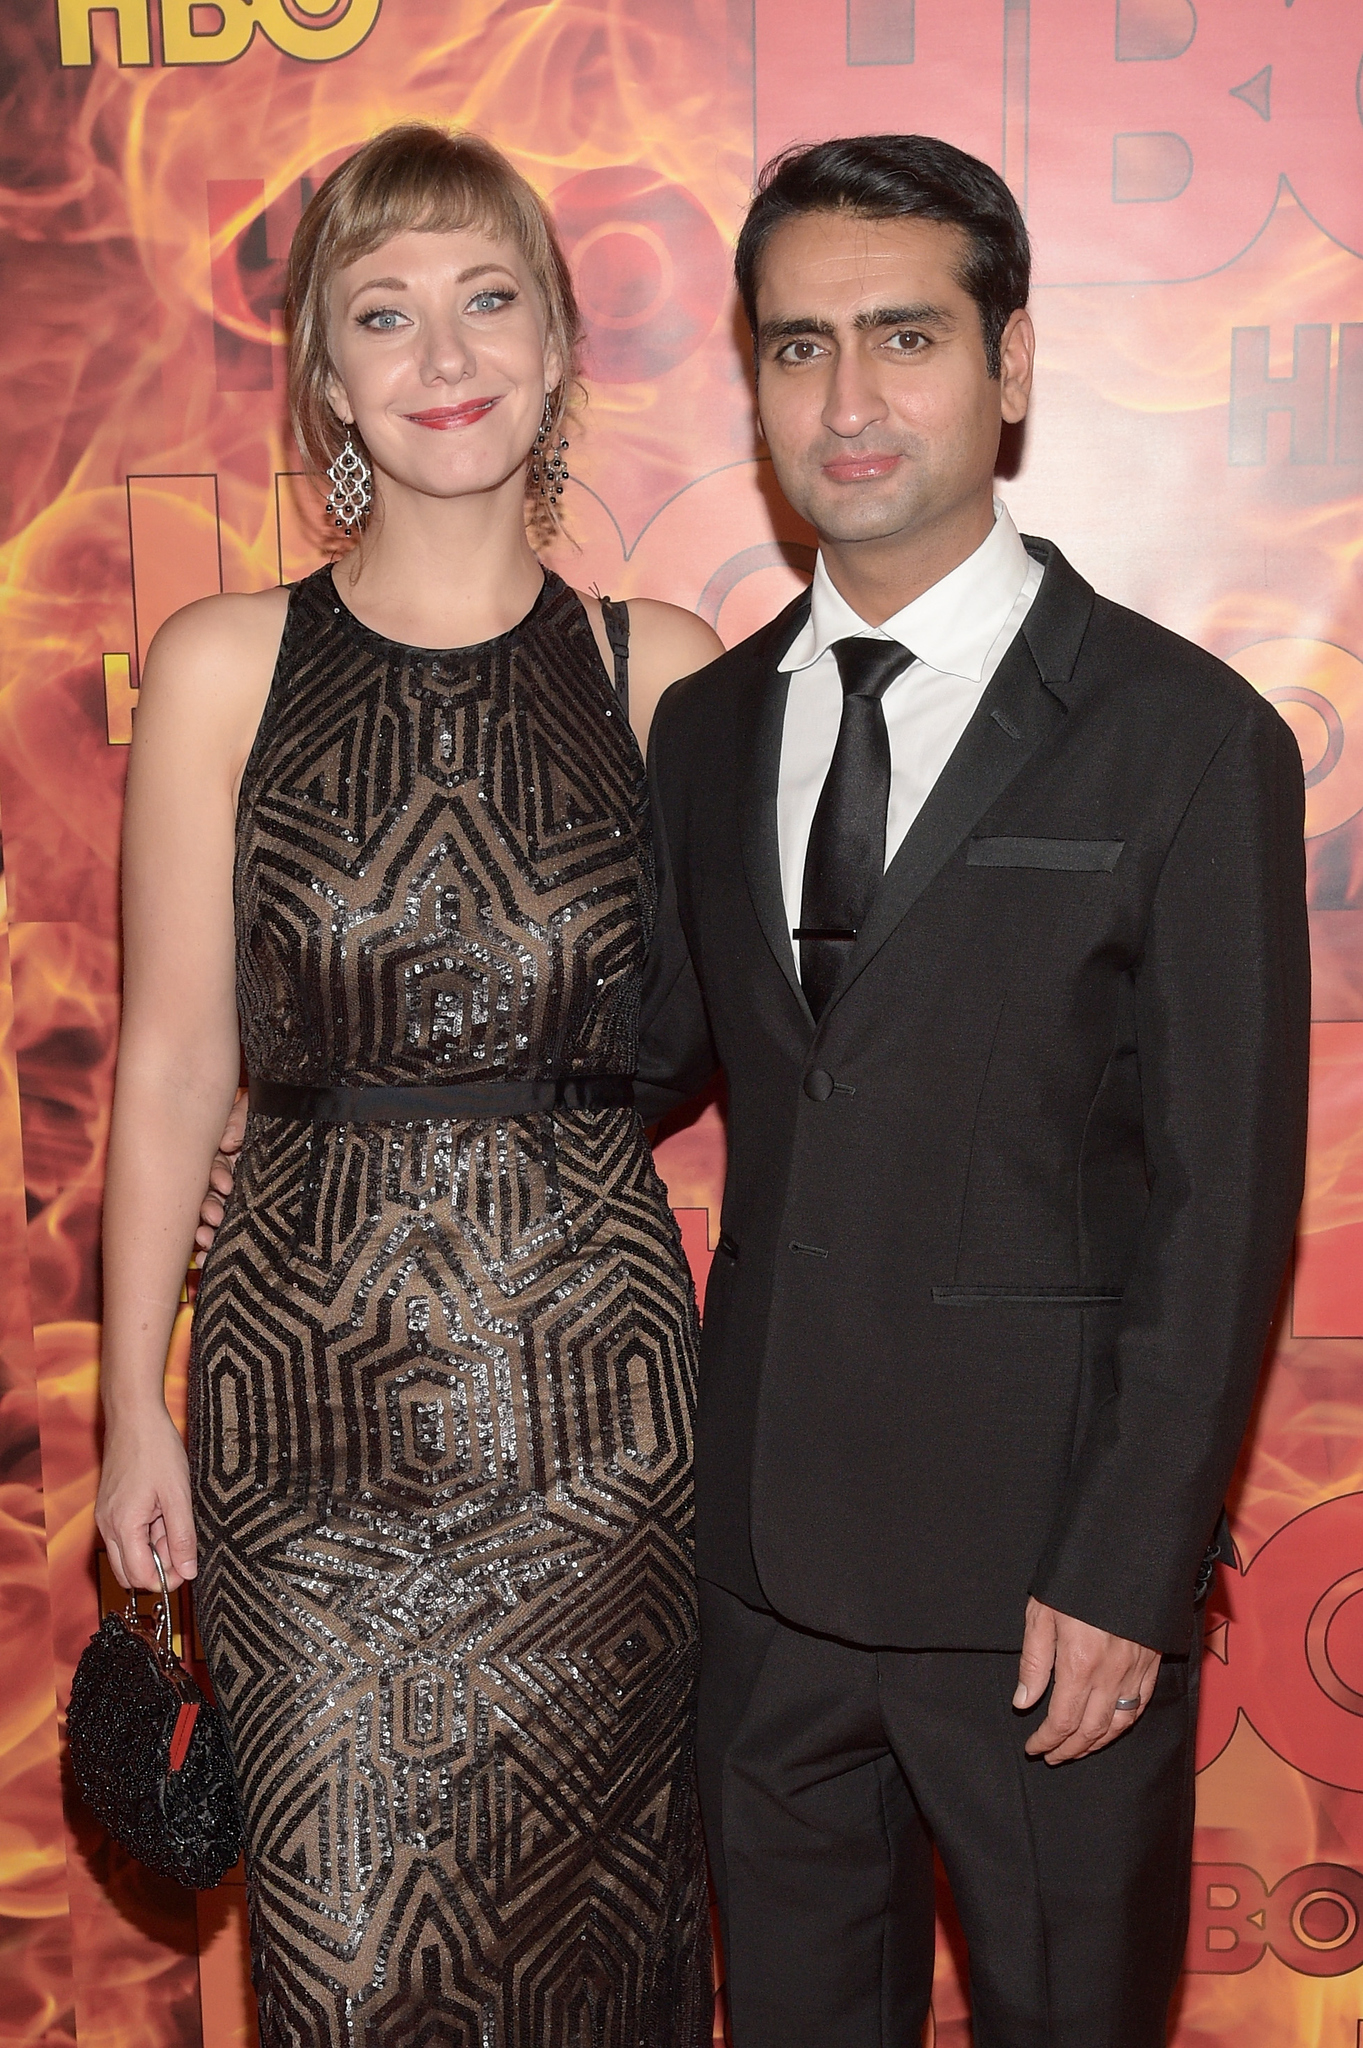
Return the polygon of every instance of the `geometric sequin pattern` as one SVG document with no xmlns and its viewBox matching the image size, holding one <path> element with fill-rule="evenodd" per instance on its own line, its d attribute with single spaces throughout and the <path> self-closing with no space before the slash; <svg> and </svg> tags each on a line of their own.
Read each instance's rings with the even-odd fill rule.
<svg viewBox="0 0 1363 2048">
<path fill-rule="evenodd" d="M 230 1204 L 199 1287 L 191 1378 L 191 1450 L 202 1558 L 197 1611 L 246 1806 L 248 1890 L 263 2048 L 694 2048 L 710 2039 L 710 1944 L 690 1731 L 696 1655 L 690 1472 L 696 1357 L 695 1304 L 678 1234 L 636 1113 L 616 1110 L 388 1126 L 313 1127 L 252 1115 Z M 241 788 L 235 885 L 240 1012 L 250 1073 L 279 1082 L 368 1084 L 633 1071 L 639 978 L 655 906 L 642 765 L 578 598 L 552 573 L 521 626 L 482 647 L 439 652 L 393 644 L 351 616 L 324 568 L 293 589 L 273 686 Z"/>
</svg>

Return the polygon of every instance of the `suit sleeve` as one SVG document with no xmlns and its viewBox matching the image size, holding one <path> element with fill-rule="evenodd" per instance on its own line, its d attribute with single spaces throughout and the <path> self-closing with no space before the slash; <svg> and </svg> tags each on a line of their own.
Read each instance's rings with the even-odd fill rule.
<svg viewBox="0 0 1363 2048">
<path fill-rule="evenodd" d="M 657 760 L 659 718 L 655 717 L 649 750 L 650 812 L 658 896 L 655 926 L 645 964 L 635 1088 L 636 1103 L 645 1122 L 651 1123 L 679 1108 L 708 1084 L 718 1067 L 709 1020 L 682 923 Z"/>
<path fill-rule="evenodd" d="M 1163 865 L 1135 978 L 1137 1043 L 1150 1200 L 1122 1305 L 1111 1394 L 1097 1410 L 1076 1456 L 1063 1507 L 1032 1585 L 1035 1595 L 1056 1609 L 1168 1653 L 1186 1652 L 1192 1630 L 1194 1586 L 1243 1437 L 1291 1243 L 1304 1176 L 1310 988 L 1304 864 L 1302 771 L 1295 740 L 1276 714 L 1256 700 L 1227 735 L 1192 798 Z"/>
</svg>

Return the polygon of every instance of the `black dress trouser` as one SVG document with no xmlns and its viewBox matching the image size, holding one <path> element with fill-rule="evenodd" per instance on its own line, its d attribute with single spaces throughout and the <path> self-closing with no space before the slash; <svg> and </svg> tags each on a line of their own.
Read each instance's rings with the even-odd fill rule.
<svg viewBox="0 0 1363 2048">
<path fill-rule="evenodd" d="M 721 1917 L 735 2048 L 916 2048 L 930 2003 L 934 1946 L 932 1843 L 939 1847 L 968 1943 L 975 2048 L 1160 2048 L 1185 1940 L 1192 1834 L 1198 1658 L 1164 1660 L 1150 1707 L 1130 1732 L 1095 1755 L 1056 1767 L 1025 1757 L 1023 1746 L 1045 1711 L 1016 1714 L 1017 1652 L 870 1650 L 799 1629 L 702 1582 L 698 1756 L 703 1814 Z"/>
</svg>

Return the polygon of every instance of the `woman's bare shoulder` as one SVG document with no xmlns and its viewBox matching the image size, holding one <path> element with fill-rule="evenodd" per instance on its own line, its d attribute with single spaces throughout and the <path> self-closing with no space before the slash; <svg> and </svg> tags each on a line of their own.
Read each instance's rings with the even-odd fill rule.
<svg viewBox="0 0 1363 2048">
<path fill-rule="evenodd" d="M 665 601 L 643 598 L 631 602 L 630 611 L 633 632 L 642 652 L 646 649 L 678 654 L 690 662 L 690 667 L 681 672 L 687 673 L 724 653 L 724 646 L 713 626 L 692 611 Z"/>
<path fill-rule="evenodd" d="M 273 674 L 288 608 L 289 592 L 283 587 L 250 594 L 224 593 L 201 598 L 173 613 L 155 634 L 143 668 L 138 717 L 144 724 L 148 710 L 195 706 L 199 713 L 216 708 L 230 721 L 253 706 L 258 719 Z"/>
<path fill-rule="evenodd" d="M 658 700 L 671 683 L 707 665 L 725 651 L 722 642 L 709 624 L 685 608 L 659 600 L 643 598 L 628 600 L 630 628 L 629 657 L 631 723 L 641 746 L 646 748 L 649 729 Z M 589 594 L 579 592 L 604 658 L 609 659 L 600 602 Z"/>
<path fill-rule="evenodd" d="M 632 681 L 640 671 L 664 665 L 673 668 L 669 681 L 703 666 L 724 652 L 723 643 L 710 625 L 693 612 L 668 602 L 646 598 L 631 598 L 627 604 L 630 626 L 630 661 Z M 608 645 L 600 599 L 593 592 L 576 592 L 588 615 L 603 651 Z"/>
<path fill-rule="evenodd" d="M 222 662 L 257 662 L 267 656 L 272 668 L 288 611 L 289 589 L 276 587 L 253 593 L 220 593 L 196 600 L 173 613 L 157 631 L 148 654 L 148 666 L 172 663 L 215 668 Z"/>
<path fill-rule="evenodd" d="M 134 754 L 146 762 L 150 755 L 186 765 L 197 759 L 212 776 L 225 771 L 233 788 L 252 744 L 269 694 L 288 608 L 289 590 L 276 588 L 250 594 L 224 593 L 199 599 L 172 614 L 155 634 L 143 668 L 134 727 Z"/>
<path fill-rule="evenodd" d="M 645 672 L 668 670 L 667 683 L 704 666 L 724 652 L 724 645 L 712 626 L 693 612 L 672 603 L 647 597 L 629 600 L 631 672 L 643 680 Z"/>
</svg>

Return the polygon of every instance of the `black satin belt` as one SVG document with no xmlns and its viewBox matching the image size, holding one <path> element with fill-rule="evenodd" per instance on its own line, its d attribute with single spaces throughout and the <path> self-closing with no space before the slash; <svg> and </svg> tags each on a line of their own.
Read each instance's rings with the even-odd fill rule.
<svg viewBox="0 0 1363 2048">
<path fill-rule="evenodd" d="M 569 1075 L 531 1080 L 493 1079 L 426 1086 L 313 1087 L 253 1079 L 249 1087 L 250 1108 L 261 1115 L 313 1124 L 405 1123 L 512 1117 L 568 1111 L 631 1107 L 634 1099 L 633 1083 L 628 1077 Z"/>
</svg>

